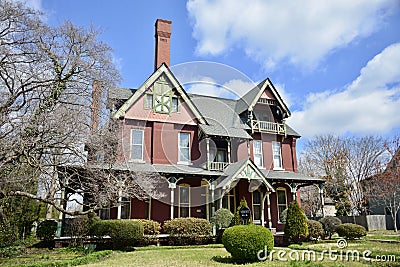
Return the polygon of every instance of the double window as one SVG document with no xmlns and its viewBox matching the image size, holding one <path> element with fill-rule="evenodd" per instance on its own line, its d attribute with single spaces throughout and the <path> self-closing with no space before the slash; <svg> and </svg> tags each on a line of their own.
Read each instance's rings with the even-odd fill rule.
<svg viewBox="0 0 400 267">
<path fill-rule="evenodd" d="M 178 147 L 179 153 L 179 163 L 184 163 L 189 164 L 191 159 L 190 158 L 190 133 L 185 133 L 181 132 L 180 134 L 179 132 L 179 138 L 178 143 L 179 149 Z"/>
<path fill-rule="evenodd" d="M 255 140 L 253 141 L 253 145 L 254 163 L 259 167 L 263 167 L 263 156 L 262 141 L 260 140 Z"/>
<path fill-rule="evenodd" d="M 144 137 L 143 130 L 139 129 L 132 129 L 131 134 L 131 153 L 130 158 L 133 160 L 138 160 L 142 161 L 143 159 L 143 139 Z"/>
<path fill-rule="evenodd" d="M 283 168 L 282 164 L 281 147 L 281 143 L 279 142 L 273 141 L 272 144 L 273 153 L 273 157 L 274 169 L 281 169 Z"/>
</svg>

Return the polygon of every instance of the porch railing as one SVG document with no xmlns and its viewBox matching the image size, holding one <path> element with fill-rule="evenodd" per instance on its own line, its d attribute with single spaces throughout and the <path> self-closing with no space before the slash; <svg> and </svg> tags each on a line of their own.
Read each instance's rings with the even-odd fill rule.
<svg viewBox="0 0 400 267">
<path fill-rule="evenodd" d="M 266 121 L 252 120 L 252 129 L 256 131 L 267 132 L 275 133 L 280 134 L 285 134 L 286 130 L 285 124 L 279 123 L 270 122 Z"/>
<path fill-rule="evenodd" d="M 227 162 L 209 162 L 208 165 L 208 170 L 221 171 L 222 171 L 230 164 Z"/>
</svg>

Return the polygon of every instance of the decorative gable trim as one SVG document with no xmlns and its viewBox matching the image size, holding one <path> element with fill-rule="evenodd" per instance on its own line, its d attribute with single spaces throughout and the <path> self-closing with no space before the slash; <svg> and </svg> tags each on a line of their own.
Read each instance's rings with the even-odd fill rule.
<svg viewBox="0 0 400 267">
<path fill-rule="evenodd" d="M 125 116 L 125 114 L 130 107 L 143 95 L 148 88 L 158 80 L 160 76 L 164 74 L 171 81 L 173 88 L 175 88 L 189 108 L 193 113 L 200 124 L 207 124 L 205 119 L 197 108 L 191 100 L 179 82 L 167 66 L 163 63 L 137 90 L 114 114 L 113 117 L 117 119 Z"/>
<path fill-rule="evenodd" d="M 249 106 L 248 110 L 251 111 L 252 111 L 257 102 L 260 98 L 262 94 L 262 93 L 267 89 L 268 85 L 275 98 L 278 102 L 281 107 L 282 107 L 285 117 L 290 117 L 291 114 L 290 111 L 286 105 L 276 89 L 272 83 L 269 78 L 267 78 L 260 89 L 257 93 L 255 97 Z"/>
<path fill-rule="evenodd" d="M 252 161 L 249 157 L 248 159 L 238 164 L 241 164 L 241 166 L 235 170 L 236 171 L 232 173 L 222 180 L 217 187 L 218 188 L 226 189 L 227 188 L 235 181 L 240 179 L 257 180 L 261 181 L 271 192 L 275 192 L 275 191 L 272 185 L 268 182 L 266 177 L 261 171 Z"/>
</svg>

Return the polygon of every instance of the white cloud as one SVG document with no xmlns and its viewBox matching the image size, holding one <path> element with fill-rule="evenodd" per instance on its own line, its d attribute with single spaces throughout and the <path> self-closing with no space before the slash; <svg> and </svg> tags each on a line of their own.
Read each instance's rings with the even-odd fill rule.
<svg viewBox="0 0 400 267">
<path fill-rule="evenodd" d="M 317 134 L 333 132 L 339 134 L 343 134 L 348 132 L 365 134 L 368 133 L 386 133 L 395 128 L 400 127 L 400 68 L 397 66 L 400 61 L 400 43 L 396 43 L 386 48 L 379 54 L 369 61 L 365 67 L 360 71 L 359 77 L 355 80 L 341 92 L 325 91 L 317 94 L 310 94 L 302 110 L 293 112 L 292 116 L 287 122 L 305 136 L 311 136 Z"/>
<path fill-rule="evenodd" d="M 294 0 L 276 1 L 253 0 L 241 1 L 222 0 L 218 1 L 204 0 L 188 0 L 187 9 L 194 24 L 193 35 L 198 40 L 197 53 L 202 54 L 209 54 L 216 55 L 228 51 L 236 46 L 240 46 L 248 55 L 268 68 L 272 68 L 279 63 L 287 61 L 292 64 L 310 67 L 314 67 L 328 54 L 338 48 L 345 46 L 358 38 L 368 36 L 381 26 L 387 16 L 396 9 L 398 4 L 398 0 L 351 0 L 321 1 L 317 0 L 301 1 Z"/>
</svg>

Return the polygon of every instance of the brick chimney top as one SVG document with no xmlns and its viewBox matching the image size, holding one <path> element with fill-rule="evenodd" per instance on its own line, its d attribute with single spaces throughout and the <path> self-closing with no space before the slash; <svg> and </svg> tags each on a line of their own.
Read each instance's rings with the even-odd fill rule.
<svg viewBox="0 0 400 267">
<path fill-rule="evenodd" d="M 156 41 L 155 46 L 155 70 L 164 62 L 169 68 L 170 64 L 170 45 L 171 27 L 172 21 L 160 19 L 157 19 L 155 25 L 155 37 Z"/>
</svg>

